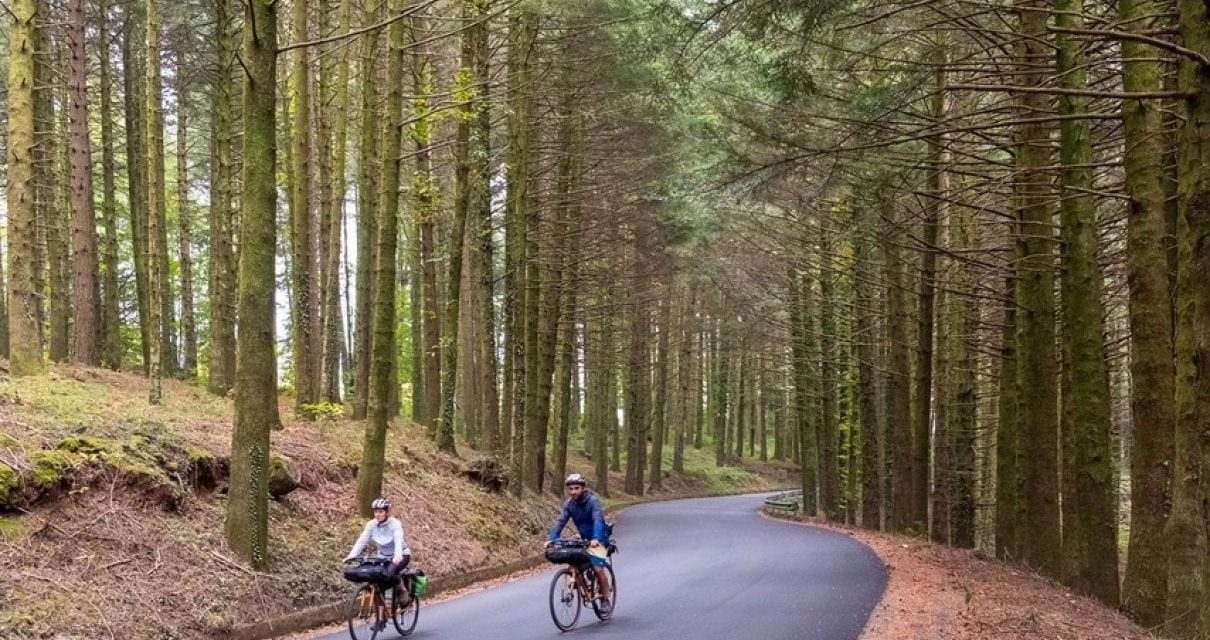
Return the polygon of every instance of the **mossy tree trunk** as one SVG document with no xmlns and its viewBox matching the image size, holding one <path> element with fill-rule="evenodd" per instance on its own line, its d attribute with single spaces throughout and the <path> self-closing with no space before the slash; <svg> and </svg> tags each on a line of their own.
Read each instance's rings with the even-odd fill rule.
<svg viewBox="0 0 1210 640">
<path fill-rule="evenodd" d="M 1023 488 L 1022 501 L 1030 508 L 1019 534 L 1025 563 L 1044 574 L 1059 577 L 1061 558 L 1059 503 L 1057 384 L 1058 380 L 1055 347 L 1055 327 L 1053 209 L 1054 194 L 1048 169 L 1054 158 L 1048 123 L 1028 122 L 1017 127 L 1016 166 L 1019 178 L 1014 187 L 1020 212 L 1018 244 L 1022 255 L 1017 283 L 1017 381 L 1020 397 L 1030 399 L 1019 406 L 1020 431 L 1022 446 L 1020 471 Z M 1038 87 L 1044 80 L 1044 71 L 1054 52 L 1048 45 L 1046 4 L 1040 0 L 1017 0 L 1020 18 L 1016 55 L 1017 63 L 1026 69 L 1016 76 L 1021 87 Z M 1044 94 L 1026 93 L 1016 96 L 1022 120 L 1051 108 L 1050 98 Z"/>
<path fill-rule="evenodd" d="M 137 3 L 130 3 L 125 8 L 122 49 L 124 110 L 125 116 L 125 156 L 127 171 L 127 197 L 136 292 L 143 371 L 150 376 L 152 341 L 158 338 L 158 330 L 153 330 L 151 323 L 147 222 L 147 196 L 146 117 L 144 105 L 146 100 L 145 73 L 146 59 L 138 54 L 144 33 L 142 15 Z"/>
<path fill-rule="evenodd" d="M 274 340 L 275 259 L 277 238 L 276 201 L 276 71 L 277 21 L 275 0 L 249 0 L 246 4 L 242 57 L 244 138 L 243 190 L 240 229 L 241 244 L 239 262 L 237 369 L 235 384 L 235 424 L 232 436 L 231 477 L 224 532 L 228 544 L 241 558 L 260 568 L 268 562 L 268 489 L 270 433 L 278 421 L 276 403 L 264 400 L 277 397 Z"/>
<path fill-rule="evenodd" d="M 113 370 L 120 370 L 124 351 L 121 334 L 122 324 L 120 313 L 121 290 L 118 277 L 121 266 L 120 261 L 116 193 L 116 164 L 114 150 L 113 114 L 112 109 L 113 73 L 110 50 L 110 34 L 109 13 L 106 7 L 97 20 L 97 39 L 102 45 L 99 49 L 99 109 L 102 155 L 102 215 L 105 233 L 101 254 L 102 276 L 100 321 L 101 325 L 101 361 L 104 366 Z"/>
<path fill-rule="evenodd" d="M 392 367 L 396 358 L 395 337 L 396 295 L 386 295 L 395 291 L 398 225 L 398 212 L 403 121 L 403 66 L 405 23 L 396 20 L 389 28 L 386 74 L 386 117 L 382 134 L 380 191 L 378 198 L 378 242 L 374 289 L 385 294 L 376 296 L 373 329 L 372 363 L 370 377 L 369 417 L 367 421 L 357 488 L 357 507 L 363 515 L 370 515 L 370 502 L 381 493 L 384 472 L 386 431 L 391 413 L 390 399 L 393 380 Z M 388 11 L 394 16 L 403 9 L 403 0 L 391 0 Z"/>
<path fill-rule="evenodd" d="M 1166 206 L 1163 172 L 1162 102 L 1152 100 L 1126 100 L 1121 103 L 1125 138 L 1124 162 L 1130 207 L 1127 218 L 1127 264 L 1131 333 L 1131 376 L 1136 382 L 1132 389 L 1133 443 L 1131 459 L 1131 521 L 1128 560 L 1121 593 L 1124 608 L 1144 626 L 1159 626 L 1164 620 L 1168 570 L 1167 551 L 1169 545 L 1164 539 L 1175 426 L 1172 315 L 1164 238 Z M 1127 40 L 1121 44 L 1124 59 L 1122 70 L 1123 89 L 1128 92 L 1162 91 L 1164 81 L 1157 49 Z M 1125 29 L 1135 32 L 1148 31 L 1165 3 L 1155 0 L 1122 0 L 1117 7 Z"/>
<path fill-rule="evenodd" d="M 370 373 L 373 356 L 371 348 L 373 333 L 375 261 L 377 238 L 378 181 L 381 169 L 378 145 L 380 130 L 378 36 L 377 32 L 371 32 L 362 37 L 358 73 L 361 82 L 358 159 L 358 183 L 355 334 L 354 339 L 354 393 L 352 415 L 353 419 L 363 419 L 367 417 L 370 387 Z M 362 15 L 362 24 L 370 24 L 377 20 L 377 11 L 365 8 Z M 413 401 L 413 411 L 419 405 Z M 413 335 L 418 332 L 413 324 Z"/>
<path fill-rule="evenodd" d="M 312 137 L 313 133 L 311 75 L 309 46 L 291 51 L 290 91 L 288 112 L 290 116 L 290 151 L 289 193 L 291 264 L 293 303 L 291 316 L 295 398 L 295 411 L 301 416 L 307 416 L 305 406 L 320 401 L 321 365 L 319 306 L 316 245 L 317 226 L 313 213 Z M 297 43 L 308 40 L 308 2 L 294 2 L 291 13 L 291 36 Z"/>
<path fill-rule="evenodd" d="M 36 241 L 33 176 L 35 132 L 34 103 L 34 55 L 35 51 L 34 20 L 40 4 L 35 0 L 15 0 L 11 3 L 7 89 L 8 95 L 8 123 L 6 200 L 8 223 L 8 280 L 7 295 L 10 372 L 14 377 L 38 374 L 44 368 L 37 302 L 40 293 L 35 286 Z"/>
<path fill-rule="evenodd" d="M 1059 97 L 1059 114 L 1071 117 L 1060 123 L 1061 199 L 1061 240 L 1063 264 L 1061 286 L 1064 401 L 1063 432 L 1063 555 L 1067 564 L 1065 582 L 1112 605 L 1118 602 L 1116 495 L 1113 478 L 1110 436 L 1111 412 L 1103 326 L 1102 278 L 1097 260 L 1097 235 L 1091 131 L 1090 121 L 1077 118 L 1088 113 L 1088 99 L 1076 96 Z M 1087 89 L 1081 42 L 1059 33 L 1057 67 L 1066 88 L 1078 90 Z M 1056 25 L 1069 29 L 1083 29 L 1083 0 L 1056 0 Z"/>
<path fill-rule="evenodd" d="M 1205 578 L 1210 562 L 1206 555 L 1208 517 L 1204 506 L 1208 492 L 1204 479 L 1210 476 L 1210 449 L 1205 441 L 1205 427 L 1210 420 L 1210 293 L 1203 277 L 1210 269 L 1210 151 L 1210 69 L 1190 59 L 1181 60 L 1179 87 L 1193 96 L 1185 101 L 1186 119 L 1180 131 L 1178 150 L 1178 249 L 1181 253 L 1177 295 L 1178 319 L 1176 398 L 1177 402 L 1176 473 L 1172 520 L 1181 525 L 1190 521 L 1193 531 L 1181 532 L 1175 525 L 1168 530 L 1174 536 L 1167 540 L 1172 550 L 1167 617 L 1185 628 L 1168 630 L 1178 637 L 1207 637 L 1210 633 L 1210 601 Z M 1205 57 L 1210 55 L 1210 9 L 1204 1 L 1178 0 L 1180 29 L 1183 45 Z M 1183 620 L 1200 617 L 1200 629 Z M 1194 493 L 1200 480 L 1200 491 Z"/>
</svg>

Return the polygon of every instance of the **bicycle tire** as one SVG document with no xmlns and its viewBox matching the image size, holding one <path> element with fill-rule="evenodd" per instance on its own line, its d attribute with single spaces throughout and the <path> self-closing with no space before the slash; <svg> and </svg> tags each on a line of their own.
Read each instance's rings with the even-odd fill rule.
<svg viewBox="0 0 1210 640">
<path fill-rule="evenodd" d="M 372 585 L 367 584 L 361 586 L 355 590 L 346 610 L 346 617 L 349 634 L 352 640 L 374 640 L 381 629 L 381 621 L 380 616 L 381 592 Z M 365 600 L 366 596 L 370 599 L 369 610 L 367 613 Z"/>
<path fill-rule="evenodd" d="M 595 598 L 592 601 L 592 607 L 595 615 L 602 622 L 607 621 L 612 618 L 617 606 L 617 583 L 612 564 L 611 563 L 605 566 L 609 576 L 610 590 L 610 610 L 606 613 L 602 613 L 599 603 L 599 599 Z"/>
<path fill-rule="evenodd" d="M 398 595 L 407 587 L 401 586 L 395 588 L 392 600 L 392 622 L 397 632 L 401 637 L 410 635 L 414 630 L 418 621 L 419 612 L 422 599 L 409 593 L 407 602 L 401 609 Z"/>
<path fill-rule="evenodd" d="M 576 575 L 571 568 L 564 568 L 555 573 L 550 584 L 549 603 L 552 620 L 557 628 L 564 632 L 569 631 L 575 627 L 581 612 L 581 606 L 578 581 Z M 559 613 L 562 609 L 570 614 L 570 622 L 561 619 Z"/>
</svg>

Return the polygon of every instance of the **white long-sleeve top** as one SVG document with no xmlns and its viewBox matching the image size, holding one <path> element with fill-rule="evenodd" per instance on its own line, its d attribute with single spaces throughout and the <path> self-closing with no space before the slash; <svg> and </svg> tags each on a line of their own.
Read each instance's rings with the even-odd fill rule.
<svg viewBox="0 0 1210 640">
<path fill-rule="evenodd" d="M 390 558 L 396 562 L 401 561 L 403 556 L 411 553 L 404 536 L 402 522 L 394 517 L 390 517 L 380 523 L 375 519 L 371 519 L 366 525 L 347 558 L 351 560 L 360 556 L 370 541 L 374 542 L 379 558 Z"/>
</svg>

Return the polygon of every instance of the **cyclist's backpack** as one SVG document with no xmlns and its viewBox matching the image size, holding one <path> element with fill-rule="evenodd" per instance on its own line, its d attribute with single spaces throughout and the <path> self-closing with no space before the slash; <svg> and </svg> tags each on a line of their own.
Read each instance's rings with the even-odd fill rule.
<svg viewBox="0 0 1210 640">
<path fill-rule="evenodd" d="M 424 596 L 427 585 L 427 577 L 424 571 L 417 571 L 413 576 L 412 592 L 413 596 L 420 598 Z"/>
</svg>

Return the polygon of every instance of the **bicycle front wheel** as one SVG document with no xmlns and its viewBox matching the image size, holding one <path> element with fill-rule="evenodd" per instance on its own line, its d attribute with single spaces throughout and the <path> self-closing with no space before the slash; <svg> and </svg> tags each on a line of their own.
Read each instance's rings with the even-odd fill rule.
<svg viewBox="0 0 1210 640">
<path fill-rule="evenodd" d="M 405 590 L 406 586 L 401 585 L 395 589 L 392 599 L 392 622 L 400 636 L 409 636 L 414 630 L 418 620 L 421 599 Z"/>
<path fill-rule="evenodd" d="M 605 568 L 610 587 L 610 592 L 609 596 L 610 602 L 610 607 L 607 611 L 603 611 L 601 607 L 599 598 L 594 598 L 592 602 L 592 607 L 597 618 L 602 621 L 610 620 L 616 610 L 617 604 L 617 584 L 612 564 L 608 564 Z M 593 577 L 596 578 L 595 571 Z"/>
<path fill-rule="evenodd" d="M 568 567 L 557 572 L 552 579 L 550 590 L 550 610 L 553 622 L 560 630 L 566 632 L 575 627 L 581 611 L 580 597 L 575 573 L 572 568 Z"/>
<path fill-rule="evenodd" d="M 349 602 L 346 612 L 346 616 L 349 633 L 352 640 L 374 640 L 383 626 L 381 618 L 381 596 L 379 592 L 374 586 L 367 584 L 355 590 Z"/>
</svg>

